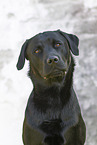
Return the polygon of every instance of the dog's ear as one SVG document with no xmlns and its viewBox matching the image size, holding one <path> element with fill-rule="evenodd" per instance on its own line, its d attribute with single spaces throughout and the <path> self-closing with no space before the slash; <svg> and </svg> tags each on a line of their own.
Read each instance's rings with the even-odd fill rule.
<svg viewBox="0 0 97 145">
<path fill-rule="evenodd" d="M 79 54 L 79 48 L 78 50 L 79 41 L 78 37 L 75 35 L 66 33 L 59 30 L 58 31 L 59 33 L 65 37 L 71 50 L 74 55 L 78 56 Z"/>
<path fill-rule="evenodd" d="M 24 67 L 25 61 L 25 57 L 27 60 L 26 53 L 26 49 L 28 44 L 28 40 L 26 40 L 22 46 L 21 51 L 19 56 L 18 61 L 16 66 L 18 70 L 20 70 Z"/>
</svg>

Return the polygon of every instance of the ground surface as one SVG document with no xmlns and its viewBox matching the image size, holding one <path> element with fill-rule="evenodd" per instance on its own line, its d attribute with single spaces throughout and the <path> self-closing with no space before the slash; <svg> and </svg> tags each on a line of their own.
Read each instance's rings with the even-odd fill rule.
<svg viewBox="0 0 97 145">
<path fill-rule="evenodd" d="M 97 145 L 97 0 L 66 0 L 23 0 L 25 1 L 20 0 L 16 1 L 17 0 L 3 0 L 0 4 L 0 11 L 1 9 L 0 16 L 0 145 L 22 145 L 22 125 L 24 116 L 24 112 L 26 105 L 28 97 L 29 96 L 33 86 L 32 87 L 31 81 L 27 77 L 28 65 L 27 61 L 23 70 L 19 71 L 16 70 L 16 65 L 21 46 L 26 39 L 31 37 L 40 32 L 47 30 L 55 30 L 60 29 L 66 32 L 75 34 L 79 37 L 80 41 L 80 47 L 79 45 L 80 52 L 80 56 L 75 58 L 76 62 L 76 66 L 74 79 L 74 83 L 75 89 L 78 95 L 78 97 L 82 111 L 83 116 L 86 123 L 87 129 L 87 138 L 86 145 Z"/>
</svg>

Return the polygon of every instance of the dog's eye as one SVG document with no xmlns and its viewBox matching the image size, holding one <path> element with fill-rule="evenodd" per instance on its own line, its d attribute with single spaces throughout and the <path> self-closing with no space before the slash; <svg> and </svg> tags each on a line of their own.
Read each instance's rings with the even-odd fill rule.
<svg viewBox="0 0 97 145">
<path fill-rule="evenodd" d="M 37 54 L 41 52 L 41 49 L 37 49 L 33 52 Z"/>
<path fill-rule="evenodd" d="M 55 46 L 55 47 L 59 47 L 61 44 L 60 43 L 56 43 Z"/>
</svg>

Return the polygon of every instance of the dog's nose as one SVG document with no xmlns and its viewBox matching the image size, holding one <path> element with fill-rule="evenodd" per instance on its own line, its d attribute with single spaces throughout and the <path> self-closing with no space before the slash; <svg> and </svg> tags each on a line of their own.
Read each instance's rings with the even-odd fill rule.
<svg viewBox="0 0 97 145">
<path fill-rule="evenodd" d="M 58 63 L 59 59 L 59 57 L 57 56 L 51 56 L 47 59 L 47 63 L 50 65 L 56 63 Z"/>
</svg>

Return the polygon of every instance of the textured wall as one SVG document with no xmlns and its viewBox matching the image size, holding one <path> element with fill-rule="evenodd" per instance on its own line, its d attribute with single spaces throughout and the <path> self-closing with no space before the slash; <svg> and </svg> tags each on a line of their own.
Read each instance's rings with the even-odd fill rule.
<svg viewBox="0 0 97 145">
<path fill-rule="evenodd" d="M 7 145 L 5 144 L 16 145 L 22 145 L 22 138 L 21 140 L 22 132 L 22 127 L 24 112 L 28 97 L 31 91 L 32 87 L 30 80 L 26 76 L 28 69 L 28 62 L 26 62 L 24 69 L 18 72 L 16 68 L 17 59 L 19 54 L 21 45 L 26 39 L 31 37 L 37 33 L 47 30 L 53 30 L 60 29 L 66 32 L 75 34 L 79 37 L 80 41 L 79 50 L 80 48 L 80 55 L 77 57 L 75 57 L 76 63 L 76 67 L 75 71 L 74 80 L 75 89 L 78 95 L 78 98 L 80 103 L 83 116 L 86 123 L 87 129 L 87 138 L 86 145 L 97 145 L 97 102 L 96 104 L 97 96 L 97 36 L 97 0 L 65 0 L 23 0 L 25 1 L 19 0 L 20 1 L 12 0 L 3 0 L 0 4 L 0 8 L 1 12 L 0 17 L 1 21 L 0 22 L 0 118 L 0 139 L 1 145 Z"/>
</svg>

